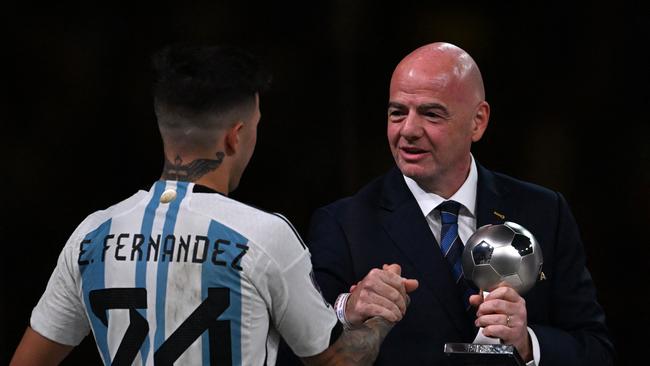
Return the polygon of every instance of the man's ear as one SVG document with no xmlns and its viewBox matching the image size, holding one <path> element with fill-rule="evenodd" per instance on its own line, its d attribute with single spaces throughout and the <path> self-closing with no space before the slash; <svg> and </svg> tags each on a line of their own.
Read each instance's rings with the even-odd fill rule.
<svg viewBox="0 0 650 366">
<path fill-rule="evenodd" d="M 477 109 L 476 113 L 473 119 L 472 132 L 472 141 L 476 142 L 480 140 L 488 125 L 489 118 L 490 112 L 490 106 L 486 101 L 482 101 L 479 105 Z"/>
<path fill-rule="evenodd" d="M 239 146 L 239 133 L 243 126 L 243 122 L 239 121 L 232 126 L 226 131 L 225 138 L 225 151 L 227 155 L 233 155 L 238 152 Z"/>
</svg>

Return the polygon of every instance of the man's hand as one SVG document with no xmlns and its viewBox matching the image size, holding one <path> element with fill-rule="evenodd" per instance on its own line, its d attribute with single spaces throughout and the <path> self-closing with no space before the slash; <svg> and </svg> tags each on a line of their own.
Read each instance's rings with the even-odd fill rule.
<svg viewBox="0 0 650 366">
<path fill-rule="evenodd" d="M 410 300 L 407 294 L 415 290 L 418 286 L 418 280 L 401 278 L 401 267 L 397 264 L 384 265 L 382 269 L 373 269 L 359 282 L 351 287 L 351 293 L 348 299 L 345 312 L 347 320 L 354 326 L 358 326 L 368 319 L 374 316 L 380 316 L 391 322 L 396 322 L 402 319 Z"/>
<path fill-rule="evenodd" d="M 373 269 L 359 282 L 351 287 L 346 306 L 346 318 L 355 328 L 345 330 L 333 345 L 318 355 L 302 358 L 303 363 L 310 366 L 332 365 L 371 366 L 377 358 L 381 343 L 397 321 L 401 319 L 409 302 L 408 294 L 418 288 L 418 280 L 401 278 L 401 268 L 398 264 L 383 265 L 383 269 Z"/>
<path fill-rule="evenodd" d="M 506 344 L 510 344 L 516 347 L 521 356 L 524 361 L 530 361 L 533 357 L 531 343 L 527 328 L 527 313 L 524 299 L 513 289 L 502 283 L 501 285 L 488 294 L 484 299 L 482 295 L 472 295 L 469 300 L 472 305 L 478 307 L 477 318 L 475 323 L 477 327 L 483 327 L 483 334 L 488 337 L 499 338 Z"/>
</svg>

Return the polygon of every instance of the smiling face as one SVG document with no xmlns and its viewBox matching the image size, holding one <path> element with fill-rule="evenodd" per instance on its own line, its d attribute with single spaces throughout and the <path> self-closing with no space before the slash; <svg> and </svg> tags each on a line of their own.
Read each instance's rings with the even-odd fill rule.
<svg viewBox="0 0 650 366">
<path fill-rule="evenodd" d="M 387 134 L 391 151 L 397 165 L 403 174 L 413 179 L 426 190 L 447 198 L 454 194 L 465 180 L 469 172 L 471 143 L 480 139 L 487 125 L 489 114 L 489 106 L 484 100 L 482 81 L 477 67 L 467 53 L 452 45 L 435 43 L 418 49 L 406 57 L 397 67 L 392 76 L 389 97 Z"/>
</svg>

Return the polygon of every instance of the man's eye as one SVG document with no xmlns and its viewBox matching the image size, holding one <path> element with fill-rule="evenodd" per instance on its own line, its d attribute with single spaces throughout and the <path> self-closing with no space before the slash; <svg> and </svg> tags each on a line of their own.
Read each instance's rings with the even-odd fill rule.
<svg viewBox="0 0 650 366">
<path fill-rule="evenodd" d="M 399 110 L 389 110 L 389 116 L 400 116 L 404 115 L 404 112 Z"/>
</svg>

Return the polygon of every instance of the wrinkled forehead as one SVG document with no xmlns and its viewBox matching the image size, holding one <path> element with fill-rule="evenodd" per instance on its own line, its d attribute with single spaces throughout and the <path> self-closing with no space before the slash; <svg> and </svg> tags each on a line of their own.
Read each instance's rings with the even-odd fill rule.
<svg viewBox="0 0 650 366">
<path fill-rule="evenodd" d="M 426 88 L 444 88 L 450 85 L 456 78 L 453 74 L 446 72 L 432 72 L 432 70 L 420 67 L 398 67 L 392 75 L 390 87 L 392 92 L 396 88 Z"/>
<path fill-rule="evenodd" d="M 393 74 L 390 85 L 390 93 L 393 94 L 401 92 L 411 94 L 425 92 L 437 93 L 442 91 L 453 92 L 457 92 L 460 86 L 458 76 L 455 74 L 453 69 L 439 69 L 422 67 L 424 64 L 405 64 L 398 67 Z"/>
</svg>

